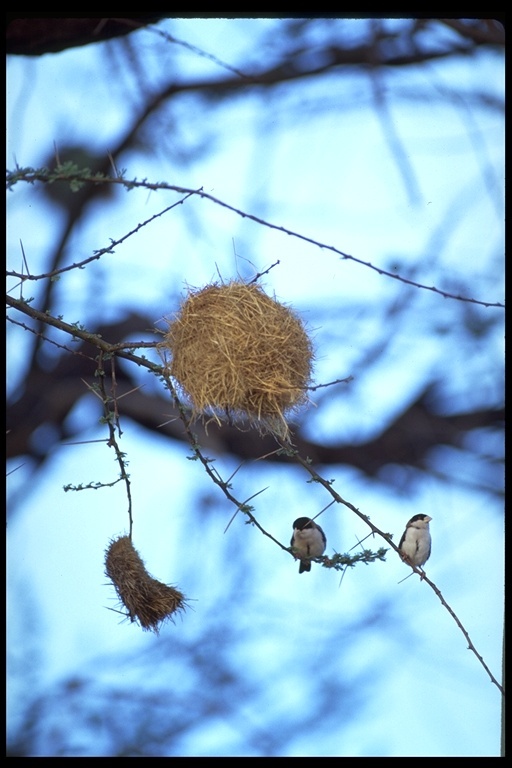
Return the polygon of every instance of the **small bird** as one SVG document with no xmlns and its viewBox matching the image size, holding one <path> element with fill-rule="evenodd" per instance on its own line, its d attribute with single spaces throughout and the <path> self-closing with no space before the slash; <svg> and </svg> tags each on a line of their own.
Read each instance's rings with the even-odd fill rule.
<svg viewBox="0 0 512 768">
<path fill-rule="evenodd" d="M 291 547 L 295 549 L 297 554 L 300 558 L 299 574 L 311 571 L 311 557 L 318 557 L 322 555 L 326 548 L 326 537 L 322 528 L 309 518 L 305 517 L 300 517 L 293 524 L 293 534 L 291 540 Z"/>
<path fill-rule="evenodd" d="M 431 553 L 431 537 L 429 529 L 429 522 L 433 519 L 429 516 L 424 514 L 417 514 L 410 519 L 400 540 L 399 548 L 406 561 L 417 567 L 423 566 L 429 558 Z"/>
</svg>

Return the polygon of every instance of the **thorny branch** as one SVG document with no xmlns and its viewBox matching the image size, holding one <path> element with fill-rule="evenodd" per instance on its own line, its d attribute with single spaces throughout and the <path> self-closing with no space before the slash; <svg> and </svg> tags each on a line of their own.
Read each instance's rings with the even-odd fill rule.
<svg viewBox="0 0 512 768">
<path fill-rule="evenodd" d="M 121 436 L 115 389 L 115 356 L 147 368 L 164 381 L 179 412 L 188 441 L 193 451 L 192 459 L 200 461 L 211 480 L 219 487 L 230 502 L 246 516 L 248 523 L 254 526 L 283 550 L 293 555 L 291 548 L 285 546 L 260 525 L 247 501 L 241 502 L 232 494 L 230 482 L 224 481 L 212 464 L 213 460 L 204 456 L 192 431 L 190 416 L 178 398 L 165 366 L 156 365 L 142 356 L 136 355 L 128 349 L 157 346 L 156 342 L 111 344 L 77 324 L 70 324 L 45 312 L 38 311 L 27 302 L 7 295 L 6 303 L 43 324 L 50 325 L 76 338 L 89 342 L 99 349 L 97 374 L 99 386 L 90 388 L 102 401 L 104 408 L 104 420 L 109 430 L 108 446 L 114 447 L 121 472 L 120 479 L 124 481 L 128 500 L 128 512 L 131 537 L 133 524 L 131 490 L 125 455 L 119 448 L 116 432 Z M 490 307 L 504 308 L 503 303 L 482 301 L 449 293 L 432 286 L 427 286 L 375 266 L 340 250 L 242 211 L 204 192 L 202 188 L 194 190 L 167 184 L 108 177 L 101 175 L 91 175 L 87 170 L 76 173 L 18 168 L 7 176 L 8 189 L 21 180 L 29 183 L 61 181 L 78 184 L 119 183 L 129 189 L 140 187 L 152 190 L 163 189 L 177 192 L 185 197 L 144 222 L 121 238 L 82 261 L 39 275 L 8 271 L 8 276 L 17 277 L 20 281 L 50 279 L 72 269 L 79 269 L 107 253 L 159 216 L 195 195 L 228 209 L 242 217 L 333 252 L 384 275 L 421 289 L 430 290 L 445 297 Z M 341 497 L 332 487 L 332 483 L 318 474 L 307 460 L 296 451 L 291 443 L 280 442 L 280 450 L 297 461 L 311 476 L 312 480 L 323 486 L 335 501 L 347 507 L 369 527 L 372 534 L 379 536 L 400 555 L 400 551 L 390 535 L 382 531 L 352 504 Z M 504 690 L 477 651 L 468 633 L 437 587 L 420 568 L 410 566 L 432 589 L 454 620 L 468 642 L 468 647 L 475 655 L 493 682 L 504 696 Z M 385 559 L 386 549 L 381 549 L 376 553 L 366 550 L 355 556 L 335 554 L 333 558 L 317 558 L 325 567 L 343 570 L 359 561 L 370 562 Z M 112 396 L 106 394 L 103 362 L 107 359 L 111 359 Z"/>
<path fill-rule="evenodd" d="M 125 484 L 128 502 L 129 536 L 131 540 L 133 527 L 131 485 L 127 468 L 126 454 L 122 452 L 119 446 L 116 435 L 116 429 L 120 438 L 123 434 L 120 426 L 116 392 L 115 359 L 115 355 L 109 356 L 111 365 L 112 396 L 107 395 L 105 384 L 105 371 L 103 365 L 106 355 L 101 351 L 98 358 L 97 374 L 99 382 L 99 390 L 101 394 L 104 408 L 104 419 L 107 424 L 109 432 L 109 440 L 107 444 L 109 447 L 113 447 L 120 470 L 120 476 Z M 110 408 L 112 403 L 113 409 Z"/>
<path fill-rule="evenodd" d="M 121 450 L 117 439 L 116 430 L 120 438 L 122 434 L 119 419 L 119 415 L 116 394 L 115 355 L 106 354 L 102 350 L 98 357 L 96 373 L 98 382 L 91 386 L 84 381 L 89 390 L 101 400 L 103 407 L 103 416 L 101 421 L 107 425 L 109 433 L 109 438 L 106 446 L 114 448 L 116 459 L 120 469 L 120 477 L 113 483 L 97 483 L 86 486 L 66 486 L 64 490 L 82 490 L 86 488 L 94 488 L 109 487 L 120 481 L 124 481 L 128 502 L 129 536 L 131 540 L 133 528 L 131 485 L 127 468 L 126 454 Z M 105 383 L 106 374 L 104 368 L 105 359 L 110 359 L 111 367 L 112 395 L 107 394 Z"/>
<path fill-rule="evenodd" d="M 191 427 L 191 416 L 179 399 L 165 365 L 160 366 L 126 349 L 137 347 L 156 347 L 156 343 L 143 342 L 124 344 L 112 344 L 98 336 L 83 329 L 35 309 L 26 302 L 7 296 L 7 303 L 26 314 L 94 345 L 100 350 L 98 365 L 99 392 L 95 392 L 102 400 L 105 410 L 105 420 L 109 429 L 109 445 L 114 447 L 127 492 L 131 536 L 133 522 L 130 483 L 126 468 L 125 454 L 120 451 L 116 436 L 116 426 L 121 436 L 115 391 L 115 377 L 114 358 L 118 356 L 145 367 L 161 378 L 169 392 L 177 408 L 189 443 L 193 452 L 192 459 L 200 461 L 211 480 L 219 487 L 230 502 L 247 517 L 247 522 L 251 524 L 283 550 L 293 555 L 291 547 L 286 547 L 260 525 L 247 501 L 241 502 L 232 494 L 229 480 L 225 482 L 212 464 L 213 460 L 203 455 Z M 310 474 L 312 481 L 321 484 L 336 502 L 348 508 L 370 528 L 372 534 L 379 536 L 400 556 L 400 550 L 392 540 L 391 535 L 381 530 L 362 512 L 333 489 L 333 481 L 323 478 L 312 466 L 309 460 L 301 456 L 291 442 L 278 441 L 279 450 L 291 457 Z M 468 642 L 468 646 L 482 665 L 492 681 L 504 696 L 504 689 L 496 679 L 475 647 L 467 631 L 436 585 L 428 578 L 422 569 L 411 565 L 412 570 L 430 586 L 454 620 Z M 335 554 L 333 558 L 323 557 L 315 559 L 326 567 L 342 571 L 358 562 L 372 562 L 385 559 L 386 549 L 381 549 L 376 553 L 366 550 L 354 556 Z M 108 396 L 105 389 L 103 361 L 112 358 L 113 397 Z M 114 402 L 114 410 L 109 406 Z"/>
<path fill-rule="evenodd" d="M 140 223 L 133 229 L 117 240 L 111 240 L 110 245 L 95 251 L 93 255 L 79 262 L 56 269 L 42 275 L 35 276 L 30 274 L 26 266 L 27 272 L 20 273 L 14 272 L 7 272 L 7 276 L 17 276 L 21 281 L 14 288 L 21 283 L 28 280 L 39 280 L 45 278 L 54 279 L 63 273 L 76 269 L 82 269 L 88 264 L 99 259 L 106 253 L 114 254 L 114 248 L 125 242 L 128 238 L 139 232 L 143 228 L 161 216 L 179 205 L 183 204 L 187 198 L 193 193 L 186 195 L 180 200 L 168 206 L 164 209 L 146 220 Z M 25 256 L 23 252 L 24 262 L 26 264 Z"/>
<path fill-rule="evenodd" d="M 27 301 L 16 299 L 6 294 L 6 304 L 41 322 L 58 329 L 68 334 L 73 338 L 79 338 L 94 345 L 101 351 L 108 354 L 114 354 L 136 364 L 147 368 L 157 375 L 161 374 L 161 367 L 153 363 L 143 356 L 138 356 L 127 350 L 135 348 L 152 348 L 156 347 L 156 342 L 125 342 L 117 344 L 112 344 L 106 341 L 102 337 L 74 324 L 69 324 L 61 318 L 55 317 L 47 312 L 42 312 L 31 306 Z"/>
<path fill-rule="evenodd" d="M 283 545 L 262 527 L 253 514 L 253 508 L 237 500 L 230 491 L 230 484 L 222 479 L 216 469 L 211 466 L 212 460 L 203 455 L 190 426 L 190 417 L 180 402 L 167 372 L 164 370 L 163 377 L 177 407 L 189 441 L 194 453 L 193 457 L 202 463 L 208 475 L 234 505 L 247 516 L 248 522 L 254 525 L 282 549 L 293 554 L 291 548 Z M 381 537 L 401 557 L 400 549 L 392 540 L 391 535 L 382 531 L 354 505 L 341 497 L 332 487 L 332 481 L 328 481 L 316 472 L 308 460 L 301 456 L 294 448 L 291 442 L 283 443 L 278 440 L 281 450 L 295 459 L 311 476 L 312 480 L 323 486 L 336 502 L 344 505 L 360 518 L 370 529 L 373 534 Z M 464 626 L 439 589 L 426 575 L 423 569 L 409 564 L 412 570 L 420 576 L 421 580 L 427 582 L 454 620 L 468 642 L 468 649 L 473 652 L 493 682 L 504 696 L 504 689 L 494 676 L 482 657 L 478 652 Z M 326 556 L 314 559 L 325 567 L 340 570 L 353 565 L 358 561 L 371 562 L 385 559 L 386 550 L 382 549 L 375 553 L 365 550 L 361 554 L 354 557 L 337 554 L 331 559 Z"/>
<path fill-rule="evenodd" d="M 173 191 L 188 197 L 195 195 L 227 209 L 240 216 L 253 221 L 261 225 L 309 243 L 323 250 L 328 250 L 382 275 L 415 287 L 421 289 L 431 291 L 444 297 L 488 307 L 505 308 L 503 303 L 480 300 L 455 294 L 408 279 L 398 274 L 379 267 L 367 261 L 346 253 L 334 246 L 326 244 L 241 210 L 205 192 L 202 188 L 194 189 L 180 187 L 163 182 L 152 183 L 145 180 L 127 180 L 118 175 L 115 179 L 101 174 L 91 174 L 88 170 L 76 172 L 49 171 L 45 168 L 38 169 L 28 168 L 18 168 L 7 174 L 7 189 L 12 188 L 17 182 L 22 181 L 33 184 L 37 181 L 46 182 L 65 181 L 72 184 L 120 184 L 128 189 L 143 188 L 154 191 L 159 190 Z M 103 253 L 110 252 L 116 243 L 112 243 L 110 247 L 96 252 L 94 256 L 70 266 L 39 275 L 28 275 L 9 270 L 6 275 L 17 277 L 21 280 L 37 280 L 48 277 L 54 277 L 62 272 L 74 268 L 81 268 L 91 260 L 99 258 Z"/>
<path fill-rule="evenodd" d="M 341 497 L 332 487 L 332 481 L 328 481 L 316 472 L 307 459 L 303 458 L 293 447 L 291 443 L 282 446 L 289 455 L 293 455 L 296 460 L 311 476 L 312 480 L 323 486 L 335 501 L 345 506 L 355 514 L 371 529 L 372 533 L 381 537 L 400 557 L 400 551 L 389 534 L 385 533 L 372 523 L 369 517 L 360 512 L 355 506 Z M 483 658 L 477 651 L 467 631 L 453 610 L 446 601 L 438 587 L 428 578 L 422 568 L 417 567 L 408 563 L 414 572 L 420 575 L 421 580 L 429 584 L 443 605 L 448 611 L 465 637 L 468 643 L 468 649 L 473 652 L 488 674 L 491 680 L 504 696 L 504 689 L 493 675 Z"/>
</svg>

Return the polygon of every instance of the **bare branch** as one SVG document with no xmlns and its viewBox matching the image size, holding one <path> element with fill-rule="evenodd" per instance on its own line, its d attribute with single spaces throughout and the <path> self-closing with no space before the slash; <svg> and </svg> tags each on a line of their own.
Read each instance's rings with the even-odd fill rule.
<svg viewBox="0 0 512 768">
<path fill-rule="evenodd" d="M 192 189 L 180 187 L 163 182 L 153 183 L 134 180 L 129 181 L 121 178 L 113 178 L 98 176 L 85 176 L 81 174 L 51 174 L 45 169 L 19 169 L 7 174 L 7 187 L 9 188 L 19 181 L 24 181 L 30 183 L 37 181 L 68 181 L 79 180 L 85 183 L 93 183 L 120 184 L 128 188 L 144 188 L 152 190 L 158 190 L 163 189 L 177 192 L 187 196 L 196 195 L 229 210 L 243 218 L 246 218 L 266 227 L 283 233 L 311 244 L 321 249 L 333 252 L 345 259 L 349 260 L 368 268 L 382 275 L 417 288 L 433 292 L 443 297 L 488 307 L 504 309 L 505 305 L 500 302 L 485 301 L 444 291 L 434 286 L 429 286 L 406 278 L 398 274 L 376 266 L 371 263 L 344 252 L 336 247 L 319 241 L 241 210 L 199 189 Z M 61 270 L 57 269 L 51 272 L 30 277 L 35 280 L 58 275 Z M 80 267 L 97 256 L 65 268 L 67 270 Z M 7 275 L 26 279 L 28 278 L 15 271 L 8 271 Z M 109 252 L 108 248 L 102 252 Z"/>
</svg>

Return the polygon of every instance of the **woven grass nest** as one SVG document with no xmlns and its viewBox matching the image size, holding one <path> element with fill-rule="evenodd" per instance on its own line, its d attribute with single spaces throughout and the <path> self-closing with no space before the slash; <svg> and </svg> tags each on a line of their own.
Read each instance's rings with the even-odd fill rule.
<svg viewBox="0 0 512 768">
<path fill-rule="evenodd" d="M 263 429 L 284 436 L 288 433 L 285 417 L 290 410 L 306 401 L 306 391 L 310 380 L 313 355 L 311 343 L 302 323 L 292 310 L 267 295 L 259 285 L 235 281 L 224 284 L 212 284 L 197 290 L 191 290 L 174 320 L 170 323 L 163 345 L 169 349 L 172 356 L 169 371 L 190 401 L 196 414 L 209 412 L 218 420 L 225 415 L 249 421 Z"/>
<path fill-rule="evenodd" d="M 120 601 L 127 611 L 127 616 L 132 622 L 137 621 L 143 629 L 158 633 L 160 626 L 167 620 L 174 620 L 176 613 L 185 610 L 186 602 L 184 595 L 174 587 L 158 581 L 148 574 L 143 562 L 128 536 L 121 536 L 111 541 L 105 555 L 105 566 L 106 574 L 114 585 Z"/>
</svg>

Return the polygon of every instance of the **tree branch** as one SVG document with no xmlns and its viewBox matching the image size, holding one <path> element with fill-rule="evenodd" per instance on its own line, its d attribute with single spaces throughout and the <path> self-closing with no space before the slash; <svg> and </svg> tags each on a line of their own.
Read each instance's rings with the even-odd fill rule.
<svg viewBox="0 0 512 768">
<path fill-rule="evenodd" d="M 135 179 L 130 181 L 122 178 L 116 178 L 104 177 L 100 175 L 90 176 L 83 173 L 50 173 L 45 169 L 19 168 L 15 171 L 7 173 L 7 188 L 11 188 L 16 183 L 20 181 L 31 183 L 38 181 L 63 181 L 70 182 L 77 181 L 94 184 L 121 184 L 128 189 L 137 188 L 145 188 L 151 190 L 167 190 L 174 191 L 187 196 L 195 195 L 227 209 L 242 217 L 253 221 L 261 225 L 311 244 L 323 250 L 328 250 L 382 275 L 417 288 L 433 292 L 443 297 L 488 307 L 504 309 L 505 305 L 500 302 L 485 301 L 455 294 L 405 278 L 398 274 L 376 266 L 371 263 L 344 252 L 336 247 L 319 241 L 265 220 L 237 208 L 199 189 L 193 189 L 175 186 L 164 182 L 152 183 Z M 58 275 L 61 271 L 57 269 L 47 273 L 35 276 L 27 276 L 15 271 L 8 271 L 6 275 L 26 279 L 37 280 Z M 65 269 L 78 268 L 82 266 L 94 257 L 90 258 Z M 103 252 L 109 252 L 109 247 Z"/>
</svg>

